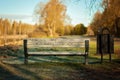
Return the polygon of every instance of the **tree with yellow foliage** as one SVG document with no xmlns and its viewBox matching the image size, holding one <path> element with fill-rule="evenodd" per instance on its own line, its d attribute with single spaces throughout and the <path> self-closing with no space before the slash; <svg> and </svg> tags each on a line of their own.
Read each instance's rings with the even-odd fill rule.
<svg viewBox="0 0 120 80">
<path fill-rule="evenodd" d="M 65 12 L 66 14 L 66 6 L 61 3 L 60 0 L 50 0 L 43 8 L 42 10 L 41 8 L 37 10 L 37 14 L 38 13 L 40 18 L 38 19 L 42 19 L 42 23 L 43 21 L 46 29 L 47 28 L 49 36 L 52 37 L 56 34 L 61 35 L 65 34 L 64 33 L 63 30 L 64 32 L 64 24 L 66 16 Z M 38 7 L 41 7 L 39 4 Z"/>
</svg>

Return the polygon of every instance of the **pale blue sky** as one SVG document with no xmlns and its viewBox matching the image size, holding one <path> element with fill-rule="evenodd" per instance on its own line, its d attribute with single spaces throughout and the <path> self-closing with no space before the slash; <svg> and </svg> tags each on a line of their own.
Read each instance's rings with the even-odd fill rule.
<svg viewBox="0 0 120 80">
<path fill-rule="evenodd" d="M 0 17 L 5 18 L 7 18 L 13 20 L 17 20 L 17 21 L 21 20 L 23 22 L 34 24 L 36 22 L 33 18 L 34 11 L 35 7 L 39 2 L 44 2 L 49 0 L 0 0 Z M 88 7 L 86 5 L 87 2 L 88 5 L 91 0 L 86 0 L 86 1 L 85 3 L 85 0 L 81 0 L 80 2 L 73 2 L 76 0 L 63 0 L 65 1 L 64 4 L 66 5 L 67 9 L 67 13 L 71 18 L 72 19 L 71 24 L 76 25 L 74 24 L 82 23 L 87 26 L 91 21 L 94 13 L 96 10 L 90 13 L 90 11 Z M 97 0 L 100 1 L 102 0 Z"/>
</svg>

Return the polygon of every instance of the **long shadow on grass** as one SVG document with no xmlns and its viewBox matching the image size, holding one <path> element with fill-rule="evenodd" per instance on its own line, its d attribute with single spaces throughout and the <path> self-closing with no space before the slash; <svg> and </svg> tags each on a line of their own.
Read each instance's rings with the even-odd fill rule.
<svg viewBox="0 0 120 80">
<path fill-rule="evenodd" d="M 101 63 L 101 59 L 99 58 L 93 57 L 89 57 L 88 60 L 89 64 L 100 64 Z"/>
<path fill-rule="evenodd" d="M 85 60 L 83 56 L 46 56 L 42 57 L 44 56 L 41 56 L 37 57 L 29 57 L 29 61 L 32 60 L 30 61 L 41 62 L 60 62 L 64 63 L 65 62 L 69 62 L 74 63 L 72 62 L 80 63 L 84 63 L 84 59 Z"/>
<path fill-rule="evenodd" d="M 12 73 L 8 71 L 2 67 L 0 65 L 0 80 L 28 80 L 28 79 L 23 78 L 17 75 L 15 75 Z"/>
<path fill-rule="evenodd" d="M 41 56 L 37 57 L 39 56 L 35 57 L 31 56 L 31 58 L 30 56 L 28 60 L 30 61 L 39 62 L 60 62 L 65 63 L 63 62 L 67 63 L 65 62 L 72 63 L 84 63 L 85 62 L 85 58 L 82 56 Z M 101 63 L 101 60 L 99 58 L 93 57 L 89 57 L 88 59 L 88 63 L 91 64 L 97 64 Z M 106 60 L 107 60 L 107 59 L 106 58 Z"/>
<path fill-rule="evenodd" d="M 101 62 L 101 58 L 91 57 L 87 58 L 89 59 L 89 64 L 100 64 Z M 119 63 L 120 65 L 120 59 L 112 59 L 111 62 L 115 63 Z M 103 62 L 107 62 L 110 63 L 109 57 L 108 59 L 103 58 Z"/>
<path fill-rule="evenodd" d="M 43 80 L 39 77 L 41 76 L 37 76 L 36 73 L 29 70 L 25 69 L 21 67 L 19 67 L 23 65 L 19 65 L 15 66 L 17 65 L 12 65 L 13 67 L 17 69 L 23 73 L 27 76 L 30 76 L 32 78 L 28 80 Z M 30 65 L 25 65 L 29 68 Z"/>
<path fill-rule="evenodd" d="M 83 77 L 85 80 L 90 80 L 88 79 L 92 80 L 90 79 L 95 80 L 119 80 L 120 78 L 119 73 L 120 75 L 120 68 L 119 70 L 120 65 L 119 65 L 116 63 L 111 63 L 113 64 L 109 63 L 103 63 L 102 65 L 100 64 L 91 64 L 86 66 L 86 65 L 77 64 L 65 63 L 63 64 L 65 65 L 72 68 L 73 70 L 78 71 L 78 72 L 77 76 L 79 73 L 79 76 Z M 72 75 L 71 76 L 76 74 L 72 73 L 71 72 Z M 81 75 L 82 73 L 82 76 Z"/>
<path fill-rule="evenodd" d="M 48 73 L 44 75 L 46 76 L 49 77 L 55 77 L 54 79 L 48 79 L 51 80 L 92 80 L 90 79 L 95 80 L 119 80 L 120 76 L 119 78 L 120 71 L 119 66 L 120 68 L 120 63 L 118 66 L 118 63 L 111 63 L 95 64 L 83 65 L 83 64 L 72 62 L 69 63 L 69 62 L 60 63 L 60 61 L 58 62 L 41 62 L 36 64 L 20 65 L 12 65 L 23 73 L 28 74 L 26 75 L 34 77 L 35 80 L 40 80 L 45 79 L 43 78 L 41 79 L 41 75 L 40 77 L 37 73 L 41 73 L 39 74 L 42 75 L 45 73 Z M 25 69 L 28 68 L 43 71 L 44 72 L 37 72 L 32 70 L 32 71 L 28 69 Z M 90 59 L 97 60 L 95 59 L 99 60 L 98 58 L 90 57 Z M 49 71 L 46 71 L 46 69 L 51 71 L 47 72 Z M 59 57 L 54 57 L 55 59 Z M 27 67 L 25 68 L 22 67 L 22 66 Z M 61 60 L 60 58 L 59 60 Z M 72 61 L 71 59 L 70 61 Z M 66 61 L 66 58 L 65 59 Z M 51 75 L 52 73 L 52 76 Z"/>
</svg>

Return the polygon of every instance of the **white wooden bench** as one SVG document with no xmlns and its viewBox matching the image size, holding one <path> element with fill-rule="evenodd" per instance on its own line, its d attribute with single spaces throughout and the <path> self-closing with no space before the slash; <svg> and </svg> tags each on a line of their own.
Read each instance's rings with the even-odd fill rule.
<svg viewBox="0 0 120 80">
<path fill-rule="evenodd" d="M 28 62 L 28 57 L 31 56 L 84 56 L 85 58 L 85 64 L 88 64 L 88 60 L 89 46 L 89 40 L 78 39 L 68 38 L 41 38 L 37 39 L 33 38 L 35 39 L 27 39 L 23 40 L 24 53 L 25 57 L 24 62 L 26 65 Z M 68 51 L 66 49 L 68 48 L 78 48 L 78 49 L 80 48 L 84 48 L 84 52 Z M 55 48 L 63 48 L 64 50 L 65 51 L 55 51 L 51 48 L 57 49 Z M 49 51 L 44 50 L 45 49 L 47 48 L 50 48 Z M 40 51 L 35 50 L 37 49 L 40 49 Z M 32 49 L 35 48 L 32 52 L 31 48 Z M 42 50 L 43 49 L 43 52 Z"/>
</svg>

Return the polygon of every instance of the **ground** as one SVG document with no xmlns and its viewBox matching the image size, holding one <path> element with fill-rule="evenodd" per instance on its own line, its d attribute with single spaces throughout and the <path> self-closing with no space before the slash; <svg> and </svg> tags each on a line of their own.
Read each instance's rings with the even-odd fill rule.
<svg viewBox="0 0 120 80">
<path fill-rule="evenodd" d="M 96 55 L 95 42 L 94 38 L 92 38 L 90 44 L 89 65 L 85 65 L 83 64 L 84 60 L 84 57 L 76 56 L 62 56 L 64 57 L 58 56 L 50 56 L 42 57 L 44 56 L 38 57 L 31 57 L 29 60 L 30 63 L 26 65 L 24 64 L 23 63 L 24 59 L 23 52 L 23 48 L 21 47 L 12 46 L 12 48 L 10 47 L 0 48 L 1 49 L 0 53 L 2 53 L 2 55 L 0 58 L 0 80 L 120 80 L 120 57 L 118 57 L 119 53 L 120 46 L 120 42 L 119 40 L 115 42 L 115 54 L 112 55 L 113 57 L 111 64 L 108 59 L 108 55 L 105 55 L 104 57 L 104 61 L 101 65 L 100 60 L 100 55 Z M 6 55 L 3 55 L 3 53 L 6 53 Z M 116 54 L 117 52 L 117 56 Z"/>
<path fill-rule="evenodd" d="M 0 75 L 0 77 L 1 75 L 0 80 L 119 80 L 120 78 L 120 63 L 114 63 L 116 62 L 110 63 L 107 62 L 102 64 L 97 63 L 86 65 L 85 65 L 78 63 L 63 63 L 49 62 L 43 63 L 43 62 L 41 63 L 37 63 L 25 65 L 24 64 L 18 65 L 19 64 L 15 65 L 11 65 L 0 63 L 0 65 L 3 67 L 0 67 L 0 73 L 1 71 Z"/>
</svg>

